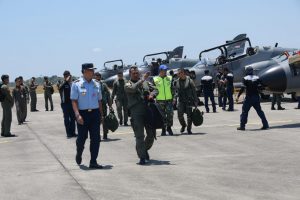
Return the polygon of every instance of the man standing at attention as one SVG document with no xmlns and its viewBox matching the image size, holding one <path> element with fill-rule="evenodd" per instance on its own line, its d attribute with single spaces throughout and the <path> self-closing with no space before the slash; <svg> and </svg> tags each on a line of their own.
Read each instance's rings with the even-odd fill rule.
<svg viewBox="0 0 300 200">
<path fill-rule="evenodd" d="M 9 83 L 9 76 L 7 75 L 2 75 L 1 78 L 2 82 L 1 91 L 1 96 L 4 98 L 1 98 L 1 104 L 3 112 L 3 115 L 1 125 L 1 136 L 6 137 L 15 137 L 15 135 L 10 133 L 12 118 L 12 108 L 14 104 L 14 102 L 8 85 Z"/>
</svg>

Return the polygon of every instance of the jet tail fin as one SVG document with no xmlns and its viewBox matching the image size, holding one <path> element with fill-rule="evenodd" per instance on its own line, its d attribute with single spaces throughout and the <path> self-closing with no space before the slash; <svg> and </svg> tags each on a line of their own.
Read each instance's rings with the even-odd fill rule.
<svg viewBox="0 0 300 200">
<path fill-rule="evenodd" d="M 183 52 L 184 46 L 180 46 L 176 47 L 172 52 L 171 50 L 169 53 L 168 59 L 175 58 L 182 58 L 183 54 Z"/>
<path fill-rule="evenodd" d="M 227 47 L 228 55 L 236 55 L 241 54 L 243 53 L 245 49 L 245 45 L 246 41 L 241 41 L 243 42 L 240 42 L 230 45 Z M 234 39 L 230 41 L 226 41 L 226 43 L 233 42 L 237 40 L 240 40 L 246 38 L 247 34 L 239 34 L 239 35 L 234 38 Z"/>
</svg>

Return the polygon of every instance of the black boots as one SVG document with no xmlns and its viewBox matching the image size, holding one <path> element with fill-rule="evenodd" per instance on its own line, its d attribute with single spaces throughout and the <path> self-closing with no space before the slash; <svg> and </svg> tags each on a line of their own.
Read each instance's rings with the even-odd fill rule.
<svg viewBox="0 0 300 200">
<path fill-rule="evenodd" d="M 173 132 L 170 126 L 167 127 L 167 133 L 168 131 L 169 135 L 173 135 Z"/>
</svg>

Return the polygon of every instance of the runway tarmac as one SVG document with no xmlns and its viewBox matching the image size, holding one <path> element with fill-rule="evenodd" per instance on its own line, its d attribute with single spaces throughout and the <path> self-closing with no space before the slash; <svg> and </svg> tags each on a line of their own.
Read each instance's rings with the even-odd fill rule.
<svg viewBox="0 0 300 200">
<path fill-rule="evenodd" d="M 53 112 L 45 112 L 43 95 L 38 95 L 38 108 L 40 112 L 28 113 L 28 123 L 18 126 L 14 109 L 13 114 L 12 133 L 19 136 L 15 138 L 0 138 L 0 200 L 19 200 L 23 199 L 38 200 L 81 200 L 85 199 L 102 200 L 119 200 L 123 199 L 138 200 L 171 200 L 199 200 L 300 200 L 300 110 L 295 110 L 296 103 L 282 103 L 286 110 L 280 111 L 271 111 L 269 102 L 261 103 L 271 128 L 265 131 L 259 130 L 262 125 L 255 111 L 251 109 L 246 132 L 237 131 L 241 109 L 241 104 L 235 105 L 235 112 L 225 112 L 218 108 L 217 113 L 209 113 L 204 115 L 204 124 L 199 127 L 193 127 L 193 135 L 179 134 L 180 127 L 177 117 L 177 112 L 174 113 L 174 136 L 161 137 L 158 129 L 158 138 L 150 151 L 151 163 L 145 166 L 137 165 L 138 160 L 135 149 L 135 139 L 131 127 L 121 127 L 114 133 L 109 133 L 109 141 L 101 142 L 98 162 L 106 167 L 102 170 L 89 170 L 89 141 L 88 139 L 83 157 L 83 165 L 78 166 L 75 161 L 75 138 L 67 139 L 65 132 L 58 94 L 54 94 L 53 98 L 55 103 Z M 204 112 L 204 107 L 199 108 Z"/>
</svg>

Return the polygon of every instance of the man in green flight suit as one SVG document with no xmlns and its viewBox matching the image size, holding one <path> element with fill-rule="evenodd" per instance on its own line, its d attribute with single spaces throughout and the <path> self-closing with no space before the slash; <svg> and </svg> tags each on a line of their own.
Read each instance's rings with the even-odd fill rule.
<svg viewBox="0 0 300 200">
<path fill-rule="evenodd" d="M 120 125 L 122 125 L 123 123 L 124 122 L 124 126 L 128 126 L 128 110 L 127 106 L 128 102 L 126 92 L 124 91 L 125 81 L 123 77 L 123 72 L 118 72 L 118 78 L 113 84 L 113 88 L 111 100 L 112 100 L 113 103 L 115 96 L 116 98 L 116 104 L 119 121 Z M 123 110 L 124 116 L 124 120 L 123 122 L 123 116 L 122 111 Z"/>
<path fill-rule="evenodd" d="M 6 137 L 15 137 L 15 135 L 10 133 L 12 118 L 12 108 L 14 104 L 14 102 L 8 85 L 9 83 L 9 76 L 7 75 L 2 75 L 1 78 L 2 82 L 1 91 L 2 96 L 3 94 L 3 99 L 1 99 L 1 104 L 3 112 L 3 115 L 1 125 L 1 136 Z"/>
<path fill-rule="evenodd" d="M 125 90 L 127 94 L 128 100 L 128 109 L 130 109 L 131 115 L 131 124 L 135 135 L 136 141 L 136 149 L 138 156 L 140 159 L 139 164 L 142 165 L 146 164 L 146 160 L 150 160 L 149 156 L 148 151 L 152 146 L 154 141 L 155 134 L 155 130 L 151 129 L 145 124 L 147 116 L 145 100 L 145 93 L 147 93 L 150 98 L 149 83 L 145 80 L 149 77 L 150 73 L 145 74 L 141 80 L 138 68 L 135 66 L 130 67 L 130 79 L 125 85 Z M 147 136 L 145 138 L 144 131 L 145 127 Z"/>
<path fill-rule="evenodd" d="M 106 83 L 104 83 L 101 79 L 102 77 L 100 73 L 98 72 L 95 73 L 95 78 L 98 83 L 100 84 L 102 92 L 102 104 L 103 118 L 105 118 L 107 116 L 108 112 L 108 106 L 111 111 L 112 109 L 112 104 L 110 96 L 110 92 L 108 87 Z M 107 128 L 105 123 L 103 119 L 102 124 L 103 122 L 103 139 L 105 140 L 109 139 L 107 137 L 108 132 L 108 128 Z"/>
<path fill-rule="evenodd" d="M 196 93 L 195 85 L 192 79 L 188 76 L 187 77 L 183 68 L 178 70 L 178 75 L 179 79 L 178 79 L 174 82 L 174 86 L 176 90 L 177 88 L 177 93 L 175 97 L 176 99 L 178 96 L 178 119 L 182 127 L 181 128 L 180 132 L 183 133 L 187 126 L 187 132 L 188 134 L 192 134 L 191 127 L 192 129 L 192 108 L 193 106 L 197 106 L 198 102 L 198 99 Z M 184 113 L 188 114 L 187 115 L 187 125 L 184 118 Z"/>
</svg>

